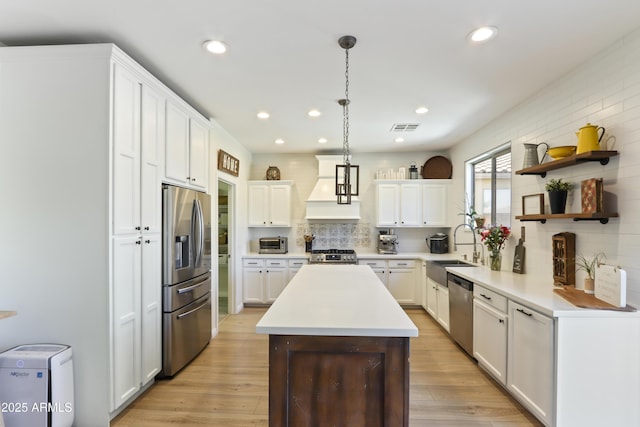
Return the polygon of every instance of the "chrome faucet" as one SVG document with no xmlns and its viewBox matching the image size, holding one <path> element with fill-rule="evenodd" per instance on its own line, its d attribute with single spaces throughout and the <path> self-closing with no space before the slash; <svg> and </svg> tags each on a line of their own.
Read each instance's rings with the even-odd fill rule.
<svg viewBox="0 0 640 427">
<path fill-rule="evenodd" d="M 479 257 L 482 264 L 484 265 L 484 249 L 480 243 L 482 251 L 482 256 L 480 259 L 480 253 L 475 249 L 478 243 L 476 239 L 475 233 L 475 229 L 471 225 L 467 223 L 462 223 L 455 228 L 454 233 L 454 250 L 457 251 L 457 245 L 473 245 L 473 255 L 472 255 L 474 263 L 478 263 Z M 472 231 L 473 243 L 457 243 L 457 230 L 462 227 L 468 227 Z"/>
</svg>

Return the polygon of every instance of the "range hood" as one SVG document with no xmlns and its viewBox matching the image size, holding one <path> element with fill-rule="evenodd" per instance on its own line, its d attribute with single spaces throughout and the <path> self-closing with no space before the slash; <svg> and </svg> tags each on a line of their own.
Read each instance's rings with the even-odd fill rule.
<svg viewBox="0 0 640 427">
<path fill-rule="evenodd" d="M 319 165 L 318 179 L 311 193 L 306 201 L 306 214 L 305 219 L 310 220 L 360 220 L 360 203 L 357 197 L 351 197 L 351 204 L 338 204 L 335 192 L 335 180 L 336 166 L 343 163 L 343 155 L 316 155 Z"/>
</svg>

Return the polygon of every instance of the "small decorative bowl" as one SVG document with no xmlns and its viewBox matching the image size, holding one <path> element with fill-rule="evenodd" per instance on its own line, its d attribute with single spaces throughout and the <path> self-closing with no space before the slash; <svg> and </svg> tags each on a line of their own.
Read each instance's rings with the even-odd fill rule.
<svg viewBox="0 0 640 427">
<path fill-rule="evenodd" d="M 559 159 L 563 158 L 568 157 L 575 154 L 577 146 L 563 146 L 553 147 L 549 148 L 547 152 L 550 157 L 554 159 Z"/>
</svg>

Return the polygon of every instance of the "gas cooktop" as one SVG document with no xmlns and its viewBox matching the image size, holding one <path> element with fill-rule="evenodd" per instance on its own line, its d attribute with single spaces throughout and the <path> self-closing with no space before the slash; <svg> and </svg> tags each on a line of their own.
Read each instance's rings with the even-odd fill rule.
<svg viewBox="0 0 640 427">
<path fill-rule="evenodd" d="M 357 256 L 355 250 L 351 249 L 316 249 L 311 251 L 309 262 L 311 264 L 357 264 Z"/>
</svg>

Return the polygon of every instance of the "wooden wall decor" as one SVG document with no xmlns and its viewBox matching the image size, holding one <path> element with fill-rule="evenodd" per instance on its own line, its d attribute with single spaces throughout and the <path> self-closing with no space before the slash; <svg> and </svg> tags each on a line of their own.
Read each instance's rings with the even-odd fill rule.
<svg viewBox="0 0 640 427">
<path fill-rule="evenodd" d="M 554 279 L 554 285 L 568 286 L 569 285 L 575 286 L 575 233 L 563 232 L 552 236 L 553 277 Z"/>
<path fill-rule="evenodd" d="M 218 170 L 222 171 L 237 177 L 239 173 L 239 161 L 238 159 L 222 150 L 218 150 Z"/>
</svg>

